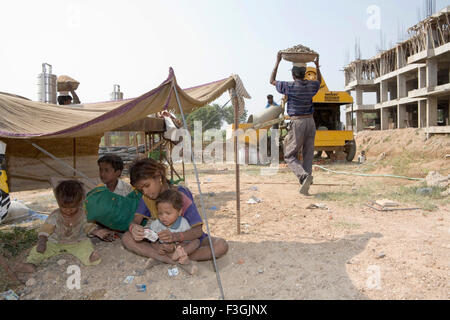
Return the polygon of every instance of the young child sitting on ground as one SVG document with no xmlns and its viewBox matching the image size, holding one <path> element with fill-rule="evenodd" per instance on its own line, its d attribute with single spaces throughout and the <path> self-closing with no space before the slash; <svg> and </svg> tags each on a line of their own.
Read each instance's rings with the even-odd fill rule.
<svg viewBox="0 0 450 320">
<path fill-rule="evenodd" d="M 122 159 L 118 156 L 114 155 L 106 155 L 99 158 L 97 162 L 99 167 L 99 175 L 101 180 L 110 191 L 123 196 L 127 196 L 133 189 L 131 185 L 120 179 L 119 179 L 122 173 L 124 167 Z"/>
<path fill-rule="evenodd" d="M 183 195 L 178 191 L 173 189 L 169 189 L 160 194 L 156 200 L 156 204 L 158 212 L 158 219 L 154 220 L 150 225 L 150 229 L 156 233 L 158 233 L 164 230 L 168 230 L 173 233 L 186 231 L 191 228 L 187 220 L 183 217 L 181 215 L 183 207 Z M 165 243 L 161 241 L 153 243 L 151 244 L 162 255 L 167 255 L 173 260 L 179 262 L 181 266 L 191 274 L 196 273 L 198 268 L 195 262 L 189 260 L 188 255 L 199 248 L 200 242 L 199 238 L 191 241 L 186 241 L 171 243 Z"/>
<path fill-rule="evenodd" d="M 59 208 L 52 212 L 41 227 L 38 236 L 38 245 L 32 248 L 26 261 L 30 271 L 35 271 L 35 266 L 45 260 L 53 256 L 61 254 L 66 252 L 75 256 L 85 265 L 98 265 L 101 261 L 99 254 L 95 251 L 90 239 L 87 237 L 96 236 L 101 239 L 108 237 L 109 231 L 98 229 L 95 224 L 87 222 L 85 213 L 83 207 L 84 194 L 82 185 L 79 181 L 73 180 L 67 180 L 60 183 L 55 190 L 55 195 Z"/>
</svg>

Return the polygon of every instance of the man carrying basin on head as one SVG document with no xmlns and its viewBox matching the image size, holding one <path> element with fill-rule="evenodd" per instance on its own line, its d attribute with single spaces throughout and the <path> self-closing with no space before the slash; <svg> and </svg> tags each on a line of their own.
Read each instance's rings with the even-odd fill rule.
<svg viewBox="0 0 450 320">
<path fill-rule="evenodd" d="M 317 71 L 317 81 L 304 80 L 306 71 L 306 64 L 294 64 L 292 71 L 292 76 L 294 81 L 276 81 L 277 70 L 282 57 L 281 52 L 278 52 L 276 64 L 270 79 L 270 83 L 275 86 L 278 92 L 287 96 L 287 112 L 291 119 L 291 121 L 285 141 L 285 151 L 284 158 L 287 164 L 297 177 L 301 185 L 300 193 L 304 194 L 308 194 L 309 188 L 312 182 L 312 163 L 314 155 L 314 144 L 316 129 L 313 115 L 314 111 L 312 99 L 320 88 L 322 78 L 319 68 L 319 57 L 314 61 Z M 297 156 L 301 147 L 302 150 L 303 164 L 300 163 Z"/>
</svg>

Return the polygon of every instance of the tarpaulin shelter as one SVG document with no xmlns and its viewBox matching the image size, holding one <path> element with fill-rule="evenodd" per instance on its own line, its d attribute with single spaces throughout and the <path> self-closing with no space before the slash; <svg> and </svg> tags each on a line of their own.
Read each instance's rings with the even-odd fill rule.
<svg viewBox="0 0 450 320">
<path fill-rule="evenodd" d="M 50 176 L 75 176 L 74 171 L 41 151 L 44 150 L 90 177 L 98 177 L 97 161 L 99 144 L 104 132 L 116 130 L 121 127 L 136 131 L 145 131 L 150 128 L 161 127 L 159 119 L 147 117 L 165 109 L 178 112 L 181 104 L 184 114 L 213 101 L 228 90 L 232 96 L 232 102 L 238 115 L 244 110 L 244 98 L 250 98 L 238 75 L 233 75 L 224 79 L 185 89 L 179 88 L 173 69 L 170 68 L 168 78 L 157 87 L 136 98 L 123 100 L 63 106 L 32 101 L 17 96 L 0 93 L 0 140 L 6 143 L 6 167 L 8 174 L 8 183 L 11 191 L 18 191 L 50 187 L 48 180 Z M 38 145 L 42 150 L 33 147 Z M 175 92 L 180 100 L 177 101 Z"/>
</svg>

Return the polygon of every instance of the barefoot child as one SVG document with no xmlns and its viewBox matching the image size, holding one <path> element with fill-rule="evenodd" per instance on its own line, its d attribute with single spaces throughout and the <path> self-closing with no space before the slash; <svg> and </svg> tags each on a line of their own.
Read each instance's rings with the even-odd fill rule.
<svg viewBox="0 0 450 320">
<path fill-rule="evenodd" d="M 187 220 L 181 216 L 183 207 L 183 196 L 178 190 L 168 189 L 160 194 L 156 200 L 156 204 L 158 212 L 158 219 L 154 220 L 150 225 L 150 229 L 156 233 L 158 233 L 164 230 L 168 230 L 173 233 L 186 231 L 191 229 L 191 228 Z M 160 240 L 159 243 L 152 243 L 152 246 L 158 251 L 160 255 L 168 255 L 172 260 L 180 263 L 183 267 L 188 269 L 191 274 L 195 273 L 197 268 L 195 264 L 189 260 L 188 255 L 195 251 L 200 246 L 200 239 L 195 239 L 190 241 L 179 241 L 170 243 L 164 242 Z"/>
<path fill-rule="evenodd" d="M 134 190 L 131 185 L 120 179 L 124 166 L 123 161 L 119 156 L 115 155 L 106 155 L 99 158 L 97 162 L 99 167 L 99 175 L 100 179 L 105 186 L 112 192 L 125 197 Z M 102 225 L 101 225 L 103 232 L 109 232 L 109 236 L 105 237 L 104 240 L 108 242 L 114 241 L 116 237 L 120 238 L 121 234 L 113 232 L 112 230 Z"/>
<path fill-rule="evenodd" d="M 119 156 L 113 155 L 106 155 L 97 160 L 99 168 L 99 175 L 101 180 L 110 191 L 125 197 L 133 190 L 131 185 L 120 179 L 119 179 L 122 173 L 124 165 L 122 160 Z"/>
<path fill-rule="evenodd" d="M 101 261 L 99 254 L 95 251 L 90 239 L 87 237 L 96 236 L 101 239 L 108 237 L 108 232 L 97 228 L 95 224 L 87 222 L 85 213 L 83 207 L 84 194 L 82 185 L 79 181 L 73 180 L 67 180 L 60 183 L 55 190 L 55 194 L 59 208 L 52 212 L 40 229 L 38 236 L 38 245 L 32 248 L 26 261 L 28 266 L 32 267 L 53 256 L 66 252 L 75 256 L 85 265 L 98 265 Z"/>
</svg>

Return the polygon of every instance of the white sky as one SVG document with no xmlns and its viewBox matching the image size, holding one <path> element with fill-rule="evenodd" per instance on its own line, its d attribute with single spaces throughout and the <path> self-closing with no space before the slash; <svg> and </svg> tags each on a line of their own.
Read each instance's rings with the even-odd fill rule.
<svg viewBox="0 0 450 320">
<path fill-rule="evenodd" d="M 239 74 L 252 98 L 246 101 L 250 114 L 260 111 L 265 106 L 267 93 L 272 93 L 277 101 L 281 97 L 268 82 L 275 60 L 277 51 L 299 44 L 308 46 L 320 53 L 323 77 L 331 90 L 344 90 L 343 66 L 354 58 L 353 49 L 355 37 L 359 37 L 363 59 L 375 55 L 375 46 L 379 41 L 380 30 L 367 28 L 368 7 L 375 4 L 380 10 L 380 27 L 388 41 L 396 41 L 398 26 L 409 27 L 417 22 L 417 9 L 423 7 L 423 0 L 407 1 L 298 1 L 217 0 L 129 1 L 19 1 L 0 1 L 0 91 L 13 93 L 37 100 L 37 78 L 43 62 L 51 64 L 55 75 L 67 74 L 81 82 L 77 92 L 82 102 L 107 101 L 115 83 L 120 85 L 125 98 L 136 97 L 159 85 L 167 77 L 169 66 L 173 67 L 179 83 L 184 88 L 225 78 L 234 73 Z M 277 80 L 290 80 L 290 63 L 281 62 Z M 437 11 L 448 4 L 444 1 L 437 0 Z M 227 94 L 216 102 L 223 103 L 229 99 Z"/>
</svg>

